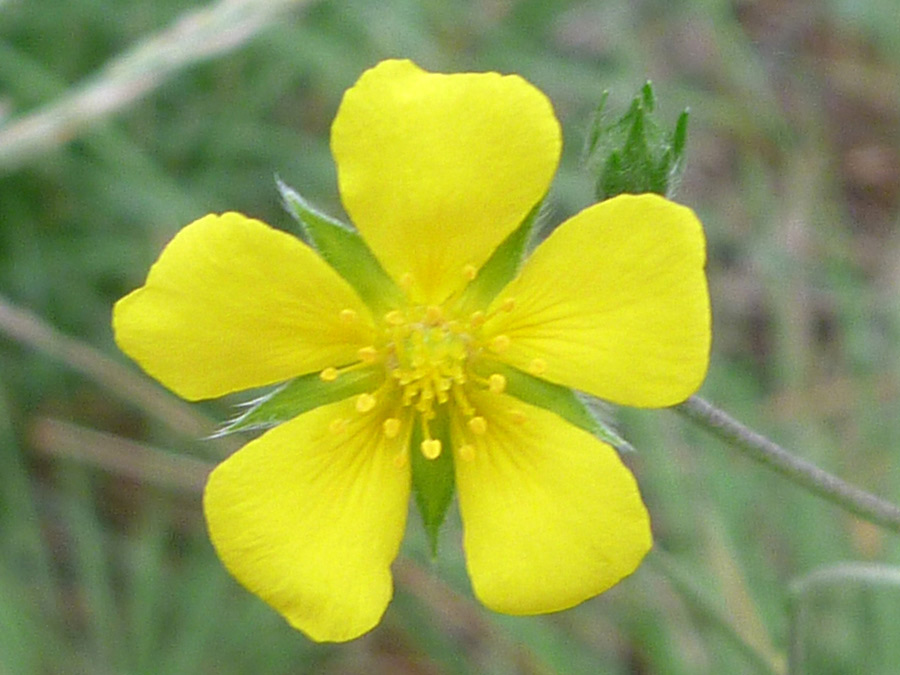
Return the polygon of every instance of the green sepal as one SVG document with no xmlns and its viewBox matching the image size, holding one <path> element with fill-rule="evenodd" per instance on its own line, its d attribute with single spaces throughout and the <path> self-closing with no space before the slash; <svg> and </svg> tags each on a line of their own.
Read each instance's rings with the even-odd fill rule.
<svg viewBox="0 0 900 675">
<path fill-rule="evenodd" d="M 520 224 L 494 251 L 478 272 L 476 277 L 466 288 L 459 301 L 459 311 L 466 313 L 485 308 L 518 273 L 535 223 L 540 213 L 543 201 L 539 201 L 525 217 Z"/>
<path fill-rule="evenodd" d="M 657 104 L 651 83 L 647 82 L 632 102 L 627 112 L 619 120 L 609 121 L 606 109 L 608 92 L 603 93 L 592 124 L 586 147 L 588 162 L 596 174 L 596 196 L 600 201 L 624 193 L 636 193 L 654 192 L 670 198 L 674 195 L 683 172 L 689 114 L 687 110 L 681 113 L 671 134 L 667 134 L 652 114 Z"/>
<path fill-rule="evenodd" d="M 382 312 L 399 306 L 403 301 L 402 291 L 385 271 L 358 232 L 349 226 L 318 211 L 293 189 L 276 177 L 276 183 L 286 209 L 300 224 L 304 236 L 328 263 L 354 288 L 361 298 L 373 311 Z"/>
<path fill-rule="evenodd" d="M 536 377 L 518 369 L 495 361 L 490 368 L 490 373 L 499 373 L 506 378 L 506 393 L 524 402 L 553 412 L 570 423 L 590 433 L 620 451 L 631 451 L 632 446 L 607 425 L 591 407 L 582 395 L 567 387 Z"/>
<path fill-rule="evenodd" d="M 428 423 L 432 437 L 441 440 L 442 451 L 436 459 L 427 459 L 419 449 L 424 436 L 420 422 L 415 424 L 410 442 L 410 458 L 413 490 L 416 503 L 424 524 L 432 557 L 437 556 L 439 531 L 454 496 L 455 486 L 454 466 L 447 415 L 440 414 Z"/>
<path fill-rule="evenodd" d="M 367 368 L 342 373 L 333 382 L 324 382 L 317 373 L 311 373 L 291 380 L 266 395 L 248 403 L 248 410 L 235 419 L 227 423 L 215 436 L 220 436 L 242 431 L 272 427 L 289 420 L 303 413 L 323 405 L 339 401 L 364 392 L 375 390 L 384 378 L 383 372 L 376 368 Z"/>
</svg>

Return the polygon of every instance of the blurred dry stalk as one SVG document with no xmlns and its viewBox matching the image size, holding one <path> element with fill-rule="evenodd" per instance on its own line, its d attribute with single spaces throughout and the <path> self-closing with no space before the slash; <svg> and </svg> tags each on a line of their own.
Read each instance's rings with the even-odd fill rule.
<svg viewBox="0 0 900 675">
<path fill-rule="evenodd" d="M 0 173 L 14 170 L 30 157 L 67 143 L 92 124 L 142 98 L 182 70 L 194 64 L 237 48 L 273 24 L 288 10 L 299 10 L 315 0 L 221 0 L 213 5 L 185 13 L 168 28 L 147 38 L 113 59 L 96 74 L 55 101 L 34 112 L 0 126 Z"/>
</svg>

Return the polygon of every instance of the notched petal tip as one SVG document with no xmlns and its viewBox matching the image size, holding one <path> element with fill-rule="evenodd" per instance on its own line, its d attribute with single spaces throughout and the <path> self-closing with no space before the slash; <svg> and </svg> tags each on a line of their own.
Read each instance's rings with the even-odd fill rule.
<svg viewBox="0 0 900 675">
<path fill-rule="evenodd" d="M 558 163 L 561 149 L 561 131 L 548 98 L 520 77 L 486 73 L 436 74 L 427 72 L 408 61 L 386 61 L 367 71 L 344 96 L 332 128 L 331 146 L 337 163 L 340 194 L 348 213 L 383 266 L 395 280 L 411 279 L 410 291 L 419 302 L 440 302 L 465 283 L 465 269 L 478 268 L 546 193 Z"/>
<path fill-rule="evenodd" d="M 376 420 L 355 413 L 353 399 L 315 409 L 262 435 L 215 468 L 204 492 L 204 510 L 211 539 L 221 560 L 238 581 L 282 614 L 289 623 L 316 641 L 346 641 L 360 636 L 378 624 L 393 594 L 390 566 L 398 552 L 404 529 L 410 490 L 409 470 L 396 466 L 394 453 Z M 332 430 L 334 420 L 344 420 L 340 434 Z"/>
</svg>

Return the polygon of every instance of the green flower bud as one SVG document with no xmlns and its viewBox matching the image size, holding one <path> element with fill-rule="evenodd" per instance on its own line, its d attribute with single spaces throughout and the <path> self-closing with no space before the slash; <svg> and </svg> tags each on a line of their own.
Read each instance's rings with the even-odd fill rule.
<svg viewBox="0 0 900 675">
<path fill-rule="evenodd" d="M 592 123 L 586 147 L 587 163 L 597 176 L 595 192 L 600 201 L 625 193 L 637 194 L 651 192 L 672 198 L 684 168 L 684 154 L 687 133 L 688 109 L 681 112 L 672 134 L 667 134 L 652 114 L 655 107 L 655 98 L 652 86 L 649 80 L 634 99 L 627 112 L 618 120 L 610 121 L 606 107 L 608 92 L 603 93 Z"/>
</svg>

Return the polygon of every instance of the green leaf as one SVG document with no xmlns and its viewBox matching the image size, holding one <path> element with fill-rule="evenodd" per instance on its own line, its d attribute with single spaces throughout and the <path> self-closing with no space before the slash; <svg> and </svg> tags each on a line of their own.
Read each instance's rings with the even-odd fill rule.
<svg viewBox="0 0 900 675">
<path fill-rule="evenodd" d="M 489 373 L 498 373 L 506 377 L 506 392 L 524 402 L 553 412 L 570 423 L 588 432 L 622 452 L 633 451 L 632 446 L 620 436 L 601 419 L 597 411 L 590 406 L 584 397 L 571 389 L 534 376 L 518 369 L 498 362 L 492 362 Z"/>
<path fill-rule="evenodd" d="M 494 251 L 478 272 L 476 277 L 466 288 L 459 301 L 459 311 L 465 313 L 486 307 L 496 296 L 518 273 L 534 224 L 538 217 L 543 203 L 541 199 L 525 217 L 522 222 Z"/>
<path fill-rule="evenodd" d="M 318 211 L 298 193 L 279 179 L 275 179 L 286 209 L 300 224 L 306 237 L 322 256 L 357 292 L 363 301 L 376 313 L 388 311 L 402 304 L 404 300 L 402 291 L 389 276 L 356 230 Z"/>
<path fill-rule="evenodd" d="M 249 403 L 249 410 L 228 423 L 214 435 L 219 436 L 247 430 L 272 427 L 322 405 L 339 401 L 364 392 L 376 390 L 383 378 L 383 372 L 374 367 L 341 373 L 335 381 L 326 382 L 321 379 L 318 373 L 312 373 L 293 379 L 268 394 Z"/>
<path fill-rule="evenodd" d="M 437 555 L 439 531 L 453 498 L 455 489 L 454 466 L 449 434 L 449 426 L 446 415 L 440 415 L 428 424 L 433 437 L 440 440 L 442 444 L 442 451 L 436 459 L 427 459 L 420 450 L 423 434 L 420 422 L 415 425 L 410 443 L 410 455 L 413 489 L 416 503 L 424 524 L 430 547 L 430 551 L 433 557 Z"/>
</svg>

